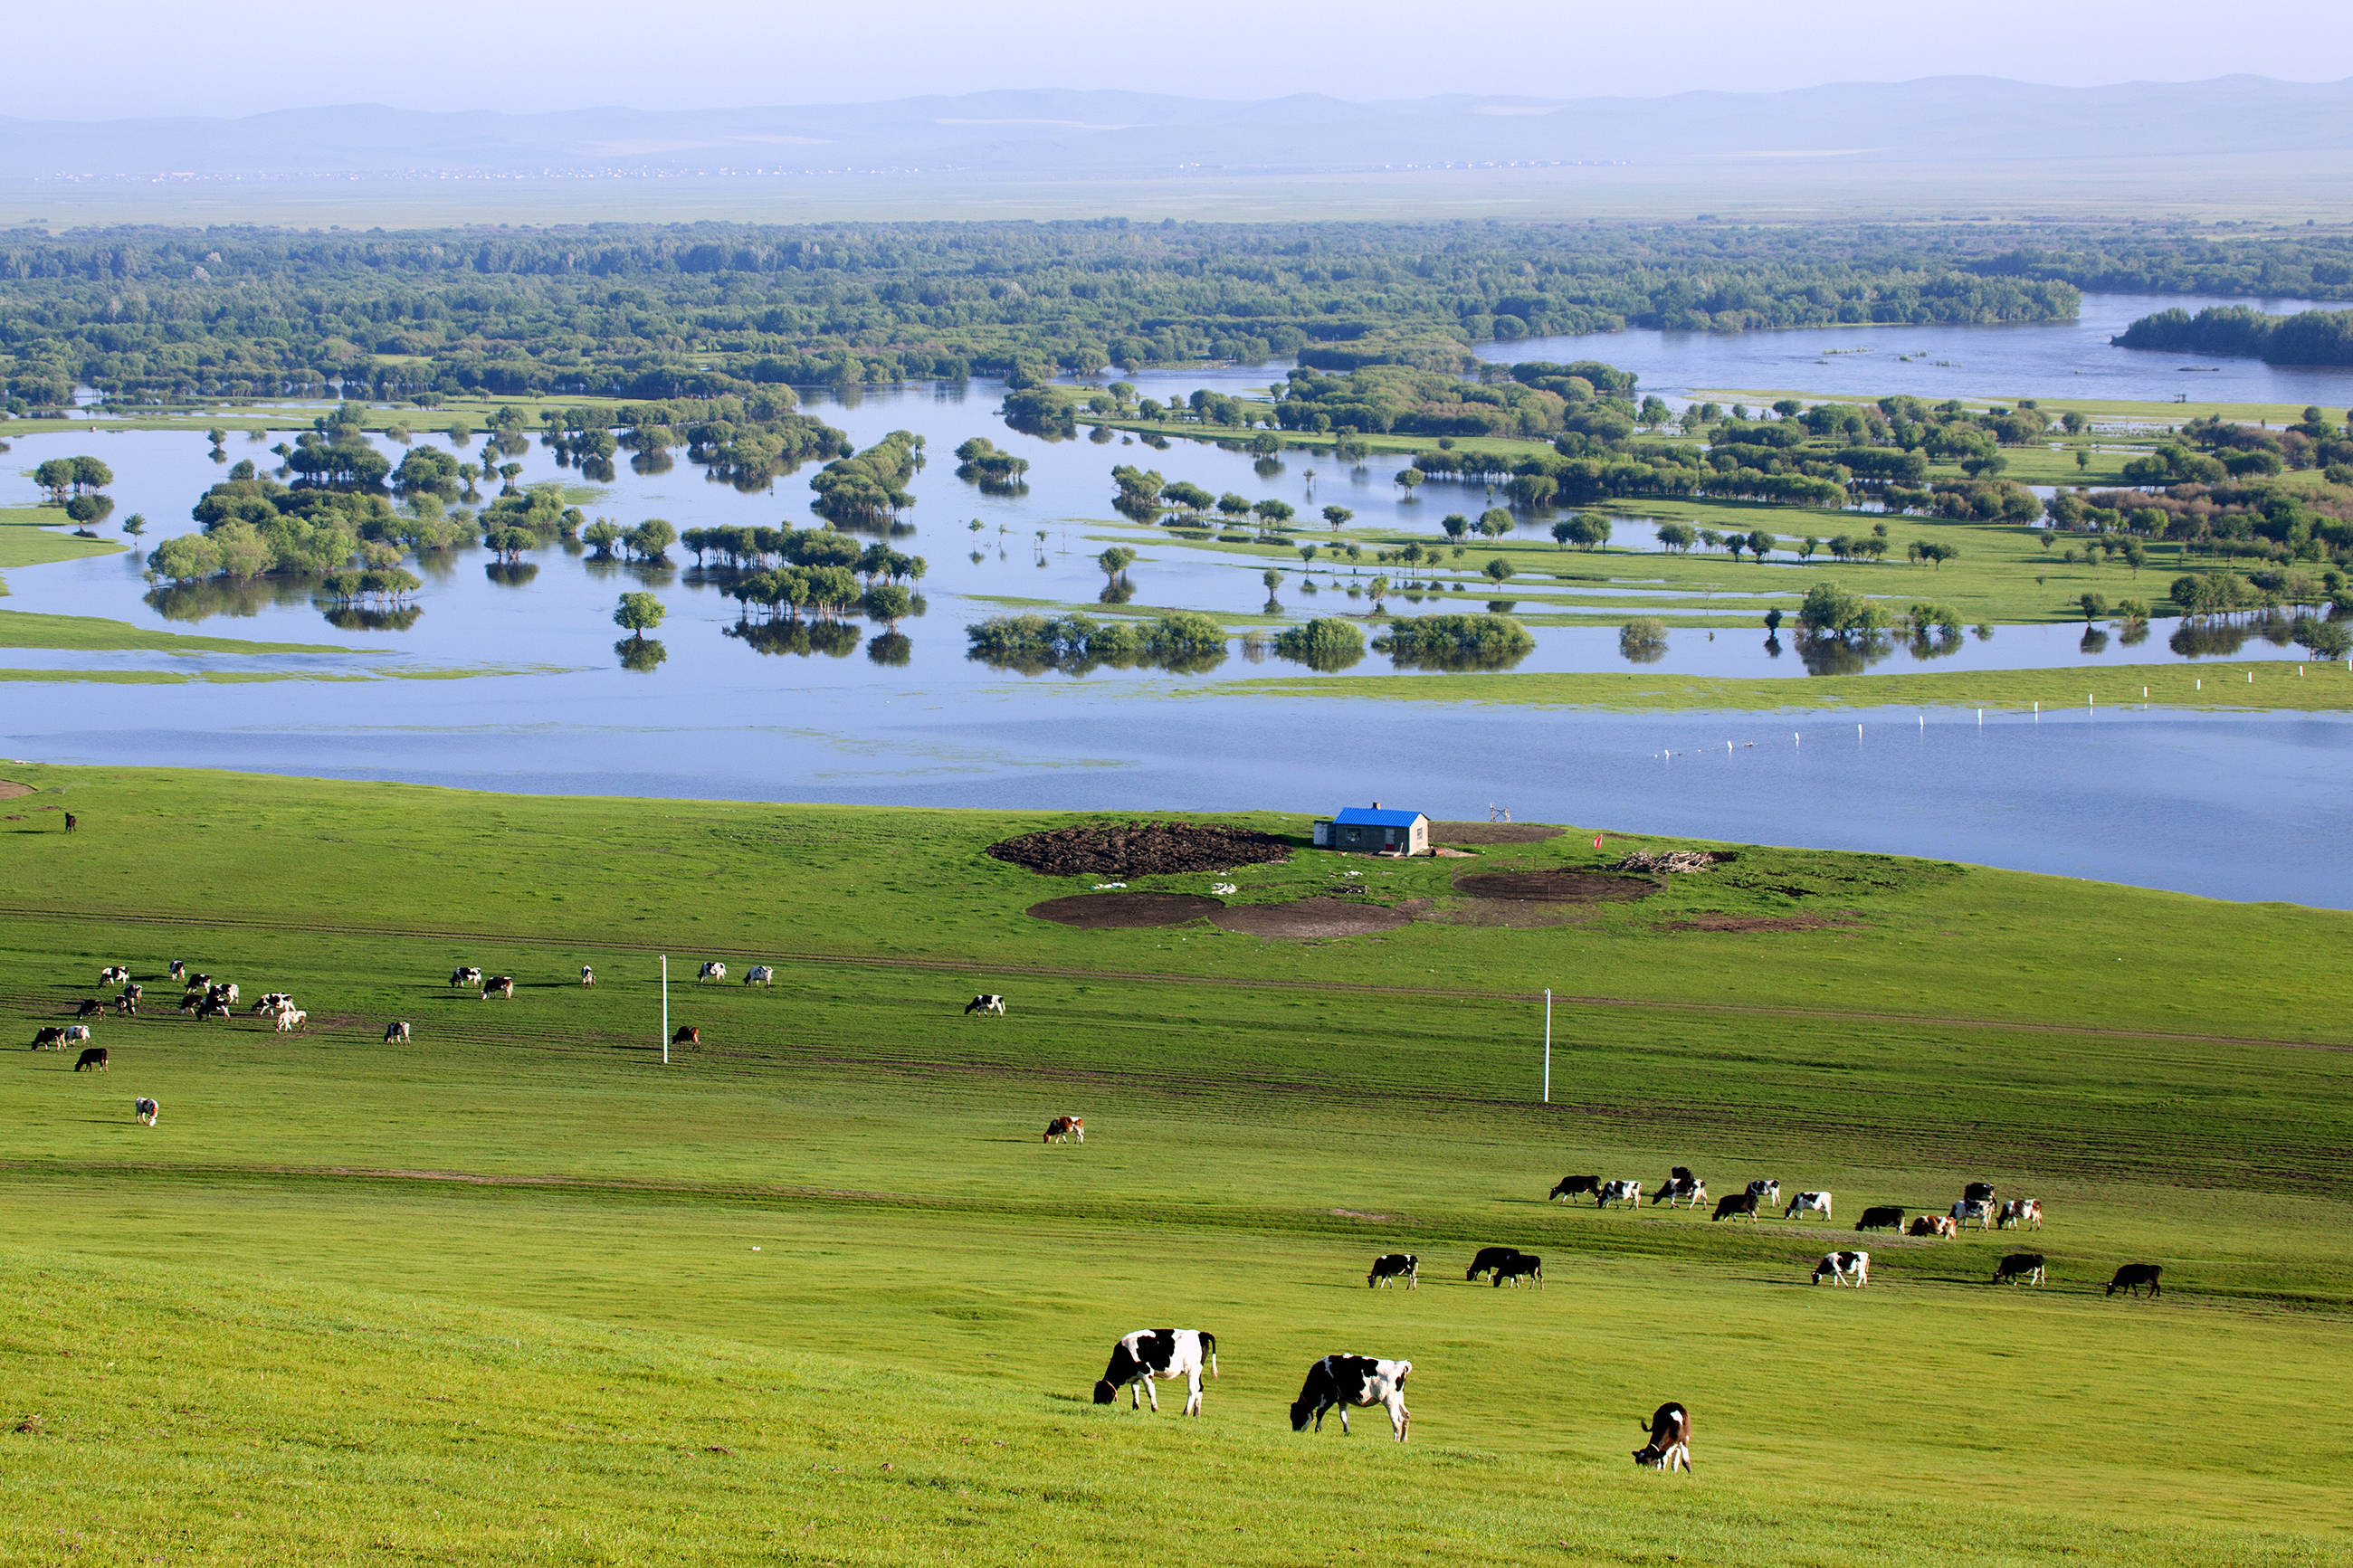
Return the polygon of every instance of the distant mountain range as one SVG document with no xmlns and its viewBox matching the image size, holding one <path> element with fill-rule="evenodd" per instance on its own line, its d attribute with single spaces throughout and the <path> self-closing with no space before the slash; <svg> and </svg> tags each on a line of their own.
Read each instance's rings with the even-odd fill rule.
<svg viewBox="0 0 2353 1568">
<path fill-rule="evenodd" d="M 1771 93 L 1697 92 L 1654 99 L 1546 100 L 1462 95 L 1360 103 L 1311 93 L 1260 101 L 1224 101 L 1121 91 L 1010 90 L 866 104 L 666 111 L 607 109 L 535 114 L 419 112 L 368 105 L 274 112 L 248 117 L 58 121 L 0 117 L 0 180 L 617 177 L 855 172 L 1052 182 L 1219 174 L 1315 174 L 1451 165 L 1971 165 L 2120 160 L 2157 174 L 2168 160 L 2276 159 L 2286 164 L 2353 155 L 2353 80 L 2308 85 L 2241 76 L 2195 82 L 2061 89 L 1981 77 L 1834 85 Z"/>
</svg>

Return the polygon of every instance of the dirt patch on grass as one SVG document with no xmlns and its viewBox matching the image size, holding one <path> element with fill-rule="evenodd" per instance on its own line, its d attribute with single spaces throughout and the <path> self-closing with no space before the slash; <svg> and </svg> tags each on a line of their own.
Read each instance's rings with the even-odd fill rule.
<svg viewBox="0 0 2353 1568">
<path fill-rule="evenodd" d="M 1429 829 L 1432 842 L 1462 845 L 1497 845 L 1543 842 L 1561 836 L 1565 829 L 1552 826 L 1530 823 L 1433 822 Z"/>
<path fill-rule="evenodd" d="M 1639 900 L 1659 892 L 1658 884 L 1642 878 L 1589 870 L 1562 869 L 1543 871 L 1470 873 L 1455 879 L 1455 889 L 1476 899 L 1587 905 Z"/>
<path fill-rule="evenodd" d="M 1028 835 L 991 845 L 986 854 L 1049 876 L 1090 875 L 1127 877 L 1219 871 L 1288 858 L 1295 847 L 1286 839 L 1251 830 L 1219 826 L 1182 823 L 1137 823 L 1063 828 Z"/>
<path fill-rule="evenodd" d="M 1651 929 L 1663 933 L 1700 931 L 1719 932 L 1753 932 L 1798 931 L 1852 928 L 1860 922 L 1808 914 L 1774 917 L 1746 916 L 1721 913 L 1701 913 L 1686 919 L 1655 923 Z"/>
<path fill-rule="evenodd" d="M 1392 931 L 1409 924 L 1419 910 L 1409 908 L 1393 908 L 1345 899 L 1313 898 L 1281 903 L 1227 906 L 1211 917 L 1213 923 L 1226 930 L 1272 939 L 1301 940 L 1339 938 Z"/>
<path fill-rule="evenodd" d="M 1504 929 L 1534 929 L 1562 926 L 1592 919 L 1596 906 L 1562 901 L 1470 898 L 1449 909 L 1437 910 L 1421 917 L 1428 923 Z"/>
<path fill-rule="evenodd" d="M 35 793 L 35 786 L 0 779 L 0 799 L 15 798 Z"/>
<path fill-rule="evenodd" d="M 1219 900 L 1199 895 L 1141 891 L 1078 895 L 1046 900 L 1029 907 L 1027 912 L 1034 917 L 1081 929 L 1100 930 L 1151 928 L 1177 925 L 1203 916 L 1213 916 L 1226 907 Z"/>
</svg>

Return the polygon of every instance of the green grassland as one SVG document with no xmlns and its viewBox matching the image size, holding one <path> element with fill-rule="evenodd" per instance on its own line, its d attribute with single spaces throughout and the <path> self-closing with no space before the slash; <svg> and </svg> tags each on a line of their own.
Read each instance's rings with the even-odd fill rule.
<svg viewBox="0 0 2353 1568">
<path fill-rule="evenodd" d="M 743 1562 L 1302 1563 L 1382 1552 L 1417 1562 L 2335 1563 L 2353 1540 L 2348 1205 L 2353 1198 L 2353 1051 L 2339 962 L 2353 917 L 1871 856 L 1770 849 L 1542 929 L 1420 922 L 1378 935 L 1303 944 L 1187 927 L 1081 931 L 1021 912 L 1099 879 L 1043 879 L 978 853 L 1007 834 L 1072 820 L 1044 814 L 490 796 L 399 785 L 8 763 L 37 793 L 0 802 L 0 994 L 28 1036 L 121 961 L 151 984 L 142 1017 L 97 1023 L 113 1070 L 77 1076 L 58 1052 L 0 1057 L 0 1274 L 17 1310 L 0 1336 L 0 1558 L 86 1562 Z M 1876 1236 L 1868 1292 L 1808 1289 L 1806 1271 L 1870 1201 L 1939 1208 L 1971 1176 L 2044 1198 L 2052 1283 L 2039 1293 L 1986 1284 L 2010 1236 L 1929 1244 Z M 1244 903 L 1322 892 L 1458 911 L 1458 871 L 1603 864 L 1639 844 L 1579 829 L 1550 841 L 1400 865 L 1314 854 L 1230 875 Z M 1838 1193 L 1838 1226 L 1547 1205 L 1564 1172 L 1660 1177 L 1671 1163 Z M 1085 1403 L 1113 1336 L 1163 1322 L 1214 1330 L 1223 1363 L 1198 1423 Z M 1292 1436 L 1282 1414 L 1310 1359 L 1335 1349 L 1413 1358 L 1414 1443 L 1399 1450 L 1375 1411 L 1352 1437 Z M 171 956 L 309 1008 L 304 1034 L 188 1020 L 155 1005 Z M 1636 1417 L 1673 1396 L 1698 1416 L 1695 1478 L 1635 1473 Z M 1468 1250 L 1500 1240 L 1546 1256 L 1543 1291 L 1464 1285 Z M 1366 1291 L 1366 1258 L 1391 1247 L 1422 1255 L 1420 1291 Z M 703 1035 L 661 1063 L 655 954 L 670 953 L 672 1017 Z M 2166 1264 L 2158 1302 L 2101 1295 L 2117 1261 Z M 1539 987 L 1557 991 L 1553 1105 L 1537 1104 Z M 512 1003 L 442 984 L 458 962 L 519 977 Z M 1088 1118 L 1085 1146 L 1042 1146 L 1037 1130 L 1065 1110 Z M 1752 916 L 1792 930 L 1689 931 L 1701 914 Z M 977 989 L 1008 994 L 1005 1019 L 961 1016 Z M 132 1094 L 163 1100 L 156 1129 L 130 1121 Z M 735 966 L 728 984 L 692 983 L 705 957 Z M 777 967 L 773 991 L 733 983 L 755 962 Z M 1301 817 L 1227 817 L 1295 835 Z M 1201 874 L 1132 884 L 1202 892 Z"/>
<path fill-rule="evenodd" d="M 108 618 L 0 610 L 0 647 L 72 651 L 157 651 L 189 657 L 203 655 L 337 654 L 357 651 L 343 646 L 266 642 L 154 631 Z"/>
<path fill-rule="evenodd" d="M 0 510 L 0 569 L 27 566 L 119 552 L 127 547 L 120 543 L 78 536 L 65 530 L 63 513 L 51 509 L 16 508 Z M 6 594 L 5 580 L 0 580 L 0 595 Z"/>
</svg>

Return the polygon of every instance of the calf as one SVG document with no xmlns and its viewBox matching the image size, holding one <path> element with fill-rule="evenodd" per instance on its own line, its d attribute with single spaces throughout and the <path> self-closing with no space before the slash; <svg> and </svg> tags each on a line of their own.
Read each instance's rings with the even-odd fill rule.
<svg viewBox="0 0 2353 1568">
<path fill-rule="evenodd" d="M 1382 1285 L 1394 1285 L 1397 1280 L 1402 1279 L 1409 1290 L 1418 1289 L 1418 1258 L 1411 1254 L 1387 1254 L 1375 1258 L 1367 1277 L 1367 1288 Z"/>
<path fill-rule="evenodd" d="M 580 984 L 585 987 L 593 987 L 595 981 L 592 967 L 584 963 L 581 970 L 581 979 Z"/>
<path fill-rule="evenodd" d="M 185 981 L 186 977 L 186 967 L 184 962 L 175 959 L 169 962 L 168 968 L 168 978 L 176 981 Z"/>
<path fill-rule="evenodd" d="M 488 999 L 495 994 L 512 1001 L 514 995 L 515 983 L 512 976 L 492 976 L 484 984 L 481 993 L 482 999 Z"/>
<path fill-rule="evenodd" d="M 1802 1192 L 1796 1194 L 1785 1212 L 1785 1220 L 1796 1217 L 1806 1213 L 1820 1213 L 1827 1223 L 1832 1218 L 1833 1194 L 1828 1192 Z"/>
<path fill-rule="evenodd" d="M 109 1054 L 105 1047 L 89 1047 L 80 1053 L 73 1070 L 79 1072 L 87 1068 L 100 1071 L 108 1070 Z"/>
<path fill-rule="evenodd" d="M 307 1013 L 299 1009 L 288 1008 L 280 1011 L 275 1016 L 275 1032 L 292 1032 L 299 1028 L 305 1028 L 307 1025 Z"/>
<path fill-rule="evenodd" d="M 451 988 L 481 984 L 484 973 L 479 967 L 462 966 L 453 970 L 448 983 Z"/>
<path fill-rule="evenodd" d="M 765 987 L 772 986 L 774 971 L 772 967 L 767 965 L 756 965 L 748 970 L 744 977 L 744 984 L 748 986 L 756 984 Z"/>
<path fill-rule="evenodd" d="M 411 1039 L 411 1025 L 405 1021 L 396 1021 L 387 1025 L 384 1037 L 384 1043 L 409 1043 Z"/>
<path fill-rule="evenodd" d="M 86 1025 L 70 1025 L 64 1027 L 61 1047 L 88 1043 L 92 1037 L 91 1031 Z"/>
<path fill-rule="evenodd" d="M 1999 1284 L 2014 1279 L 2021 1279 L 2030 1284 L 2040 1286 L 2045 1282 L 2046 1264 L 2044 1257 L 2037 1253 L 2015 1253 L 2001 1258 L 1992 1283 Z"/>
<path fill-rule="evenodd" d="M 1074 1142 L 1082 1144 L 1084 1141 L 1082 1119 L 1065 1115 L 1053 1118 L 1045 1131 L 1042 1142 Z"/>
<path fill-rule="evenodd" d="M 1990 1226 L 1994 1214 L 1994 1208 L 1990 1200 L 1965 1200 L 1955 1203 L 1949 1214 L 1957 1229 L 1966 1227 L 1973 1220 L 1981 1231 Z"/>
<path fill-rule="evenodd" d="M 1005 1000 L 1000 994 L 982 994 L 975 996 L 965 1006 L 963 1013 L 967 1016 L 976 1012 L 1001 1016 L 1005 1015 L 1006 1009 Z"/>
<path fill-rule="evenodd" d="M 1120 1387 L 1131 1390 L 1132 1409 L 1142 1405 L 1135 1390 L 1149 1397 L 1155 1414 L 1158 1408 L 1154 1381 L 1185 1377 L 1188 1388 L 1185 1415 L 1198 1415 L 1202 1402 L 1201 1376 L 1205 1363 L 1213 1377 L 1217 1372 L 1215 1336 L 1201 1331 L 1155 1330 L 1129 1333 L 1116 1342 L 1103 1377 L 1093 1387 L 1093 1401 L 1097 1405 L 1113 1404 Z"/>
<path fill-rule="evenodd" d="M 1997 1222 L 1998 1227 L 2006 1229 L 2024 1227 L 2039 1230 L 2042 1225 L 2042 1213 L 2040 1201 L 2036 1199 L 2010 1199 L 2002 1204 Z"/>
<path fill-rule="evenodd" d="M 1718 1200 L 1712 1216 L 1712 1222 L 1721 1221 L 1730 1217 L 1746 1216 L 1755 1221 L 1758 1215 L 1762 1195 L 1752 1190 L 1735 1194 L 1728 1194 Z"/>
<path fill-rule="evenodd" d="M 1597 1210 L 1614 1202 L 1639 1208 L 1641 1201 L 1641 1183 L 1638 1180 L 1611 1180 L 1595 1190 Z"/>
<path fill-rule="evenodd" d="M 706 961 L 701 967 L 697 978 L 698 984 L 713 980 L 723 981 L 727 973 L 725 963 L 715 961 Z"/>
<path fill-rule="evenodd" d="M 1905 1212 L 1903 1207 L 1895 1205 L 1877 1205 L 1867 1207 L 1854 1227 L 1858 1232 L 1877 1230 L 1884 1228 L 1901 1231 L 1905 1225 Z"/>
<path fill-rule="evenodd" d="M 1493 1270 L 1492 1280 L 1494 1287 L 1500 1288 L 1508 1281 L 1516 1288 L 1521 1279 L 1533 1279 L 1540 1289 L 1543 1284 L 1541 1258 L 1519 1252 Z"/>
<path fill-rule="evenodd" d="M 1957 1237 L 1958 1230 L 1956 1222 L 1948 1215 L 1924 1215 L 1914 1217 L 1905 1233 L 1912 1237 L 1932 1237 L 1953 1238 Z"/>
<path fill-rule="evenodd" d="M 98 983 L 102 986 L 115 984 L 127 984 L 130 979 L 130 973 L 125 966 L 113 965 L 103 968 Z"/>
<path fill-rule="evenodd" d="M 2139 1295 L 2142 1287 L 2146 1287 L 2148 1295 L 2152 1300 L 2158 1296 L 2161 1266 L 2143 1263 L 2120 1266 L 2106 1289 L 2105 1294 L 2112 1297 L 2120 1288 L 2136 1296 Z"/>
<path fill-rule="evenodd" d="M 1602 1183 L 1597 1175 L 1564 1176 L 1549 1194 L 1550 1200 L 1599 1193 Z"/>
<path fill-rule="evenodd" d="M 1500 1269 L 1511 1260 L 1520 1256 L 1516 1248 L 1498 1246 L 1483 1247 L 1477 1253 L 1465 1275 L 1466 1282 L 1474 1281 L 1482 1273 Z"/>
<path fill-rule="evenodd" d="M 1828 1276 L 1834 1287 L 1851 1282 L 1858 1289 L 1867 1287 L 1870 1255 L 1863 1251 L 1843 1250 L 1825 1255 L 1814 1268 L 1810 1281 L 1818 1286 Z"/>
<path fill-rule="evenodd" d="M 699 1026 L 681 1026 L 674 1032 L 670 1042 L 672 1046 L 699 1046 L 700 1041 Z"/>
<path fill-rule="evenodd" d="M 277 1012 L 294 1005 L 290 994 L 280 993 L 269 993 L 259 997 L 251 1011 L 256 1015 Z"/>
<path fill-rule="evenodd" d="M 1410 1415 L 1404 1402 L 1403 1388 L 1413 1368 L 1410 1361 L 1377 1359 L 1348 1354 L 1331 1354 L 1311 1364 L 1299 1398 L 1290 1406 L 1293 1432 L 1306 1430 L 1312 1421 L 1318 1433 L 1325 1413 L 1337 1409 L 1344 1434 L 1348 1432 L 1347 1409 L 1380 1405 L 1387 1407 L 1398 1442 L 1407 1442 Z"/>
<path fill-rule="evenodd" d="M 1659 1406 L 1648 1422 L 1650 1436 L 1645 1447 L 1634 1451 L 1632 1457 L 1637 1465 L 1664 1471 L 1691 1471 L 1688 1447 L 1693 1426 L 1686 1408 L 1673 1401 Z"/>
<path fill-rule="evenodd" d="M 78 1005 L 75 1016 L 79 1019 L 101 1016 L 105 1010 L 104 1004 L 100 999 L 82 999 Z"/>
<path fill-rule="evenodd" d="M 1778 1205 L 1779 1201 L 1779 1189 L 1778 1179 L 1751 1180 L 1747 1184 L 1746 1191 L 1758 1198 L 1760 1205 Z"/>
<path fill-rule="evenodd" d="M 65 1027 L 61 1026 L 38 1026 L 31 1049 L 54 1048 L 62 1048 L 65 1043 Z"/>
<path fill-rule="evenodd" d="M 153 1098 L 141 1097 L 134 1100 L 134 1118 L 145 1125 L 152 1127 L 155 1125 L 160 1110 L 159 1102 Z"/>
</svg>

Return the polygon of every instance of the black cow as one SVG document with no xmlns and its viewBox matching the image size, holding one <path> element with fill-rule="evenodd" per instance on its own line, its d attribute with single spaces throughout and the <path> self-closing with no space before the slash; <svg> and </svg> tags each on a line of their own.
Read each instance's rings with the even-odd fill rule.
<svg viewBox="0 0 2353 1568">
<path fill-rule="evenodd" d="M 700 1040 L 699 1026 L 681 1026 L 675 1030 L 670 1041 L 672 1046 L 699 1046 Z"/>
<path fill-rule="evenodd" d="M 2160 1265 L 2139 1263 L 2119 1267 L 2105 1293 L 2111 1296 L 2121 1288 L 2137 1296 L 2145 1286 L 2149 1297 L 2154 1300 L 2159 1293 Z"/>
<path fill-rule="evenodd" d="M 2045 1282 L 2046 1262 L 2043 1255 L 2036 1253 L 2018 1253 L 2006 1256 L 2000 1263 L 1992 1282 L 1997 1284 L 2014 1279 L 2022 1279 L 2029 1284 L 2041 1285 Z"/>
<path fill-rule="evenodd" d="M 1598 1175 L 1564 1176 L 1550 1194 L 1549 1198 L 1556 1199 L 1599 1193 L 1601 1183 Z"/>
<path fill-rule="evenodd" d="M 1466 1281 L 1474 1281 L 1481 1273 L 1500 1269 L 1520 1255 L 1516 1248 L 1506 1247 L 1487 1247 L 1479 1250 L 1465 1275 Z"/>
<path fill-rule="evenodd" d="M 103 1047 L 88 1047 L 81 1052 L 73 1069 L 77 1072 L 89 1068 L 100 1071 L 107 1071 L 109 1058 L 107 1049 Z"/>
<path fill-rule="evenodd" d="M 100 999 L 84 999 L 79 1003 L 75 1016 L 77 1019 L 84 1019 L 102 1016 L 105 1010 L 105 1004 Z"/>
<path fill-rule="evenodd" d="M 1521 1253 L 1507 1260 L 1495 1269 L 1493 1276 L 1493 1284 L 1499 1289 L 1509 1280 L 1516 1287 L 1520 1279 L 1532 1278 L 1540 1289 L 1543 1283 L 1541 1258 L 1535 1256 Z"/>
<path fill-rule="evenodd" d="M 1344 1434 L 1348 1431 L 1347 1408 L 1380 1405 L 1388 1409 L 1397 1440 L 1407 1442 L 1410 1414 L 1404 1404 L 1403 1388 L 1413 1366 L 1409 1361 L 1379 1359 L 1346 1354 L 1334 1354 L 1322 1357 L 1310 1368 L 1300 1395 L 1290 1409 L 1294 1432 L 1305 1430 L 1312 1422 L 1318 1432 L 1324 1414 L 1337 1408 Z"/>
<path fill-rule="evenodd" d="M 1418 1257 L 1411 1254 L 1387 1254 L 1375 1258 L 1367 1279 L 1368 1288 L 1383 1284 L 1393 1284 L 1399 1279 L 1404 1279 L 1409 1289 L 1418 1289 Z"/>
<path fill-rule="evenodd" d="M 1902 1230 L 1905 1220 L 1905 1210 L 1900 1205 L 1880 1205 L 1867 1207 L 1854 1227 L 1857 1232 L 1886 1229 Z"/>
<path fill-rule="evenodd" d="M 1966 1203 L 1992 1203 L 1995 1190 L 1993 1184 L 1983 1182 L 1971 1182 L 1965 1185 L 1961 1200 Z"/>
<path fill-rule="evenodd" d="M 69 833 L 75 831 L 78 826 L 78 818 L 74 813 L 65 813 L 64 817 L 64 830 Z"/>
<path fill-rule="evenodd" d="M 1727 1194 L 1718 1200 L 1712 1216 L 1712 1222 L 1745 1215 L 1754 1221 L 1757 1218 L 1762 1195 L 1753 1190 L 1738 1194 Z"/>
<path fill-rule="evenodd" d="M 1686 1408 L 1674 1401 L 1661 1405 L 1648 1422 L 1650 1436 L 1645 1447 L 1633 1451 L 1632 1458 L 1638 1465 L 1662 1470 L 1691 1470 L 1688 1447 L 1693 1425 Z"/>
</svg>

